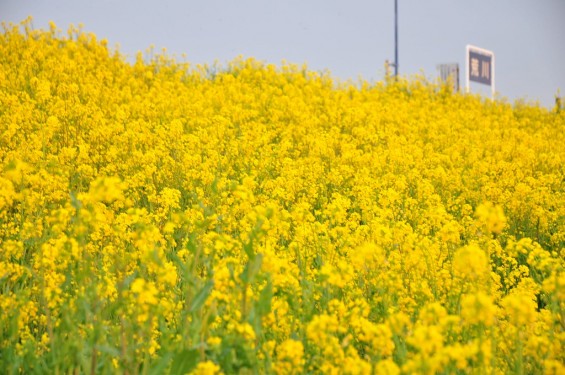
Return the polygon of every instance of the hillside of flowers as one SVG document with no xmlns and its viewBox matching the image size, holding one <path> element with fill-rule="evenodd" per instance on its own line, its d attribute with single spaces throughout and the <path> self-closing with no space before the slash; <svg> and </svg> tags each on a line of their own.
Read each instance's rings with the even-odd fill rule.
<svg viewBox="0 0 565 375">
<path fill-rule="evenodd" d="M 19 25 L 5 25 L 0 36 L 0 367 L 5 374 L 96 374 L 565 374 L 565 113 L 519 102 L 512 104 L 452 92 L 418 78 L 355 83 L 336 82 L 331 76 L 288 64 L 276 66 L 249 59 L 238 59 L 223 67 L 191 66 L 161 54 L 150 57 L 139 54 L 133 63 L 93 35 L 76 28 L 35 30 L 28 20 Z"/>
</svg>

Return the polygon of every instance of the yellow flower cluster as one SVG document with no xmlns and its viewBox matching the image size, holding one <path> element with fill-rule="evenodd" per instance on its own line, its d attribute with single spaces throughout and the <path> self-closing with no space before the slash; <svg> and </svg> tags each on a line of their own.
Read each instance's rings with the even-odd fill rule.
<svg viewBox="0 0 565 375">
<path fill-rule="evenodd" d="M 328 76 L 288 64 L 278 67 L 240 58 L 224 66 L 192 66 L 158 54 L 138 55 L 133 64 L 93 35 L 71 26 L 66 36 L 53 23 L 48 31 L 34 30 L 29 20 L 19 25 L 5 25 L 0 40 L 0 365 L 6 373 L 255 373 L 278 374 L 303 373 L 360 374 L 506 373 L 559 374 L 565 371 L 565 114 L 522 103 L 511 104 L 454 93 L 418 78 L 370 83 L 337 82 Z"/>
</svg>

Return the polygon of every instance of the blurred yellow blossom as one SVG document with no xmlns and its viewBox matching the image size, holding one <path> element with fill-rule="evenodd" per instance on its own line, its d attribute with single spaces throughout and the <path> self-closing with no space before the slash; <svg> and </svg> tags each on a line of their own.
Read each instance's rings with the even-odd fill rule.
<svg viewBox="0 0 565 375">
<path fill-rule="evenodd" d="M 282 342 L 277 349 L 277 361 L 275 365 L 275 372 L 278 374 L 287 374 L 298 373 L 303 370 L 304 362 L 304 346 L 300 341 L 289 339 Z"/>
<path fill-rule="evenodd" d="M 496 308 L 492 301 L 491 297 L 480 291 L 476 293 L 463 296 L 461 302 L 461 316 L 466 324 L 483 324 L 489 326 L 493 324 L 496 313 Z"/>
<path fill-rule="evenodd" d="M 494 205 L 490 201 L 485 203 L 481 204 L 476 208 L 475 215 L 480 226 L 489 233 L 500 234 L 507 225 L 507 220 L 502 207 L 499 205 Z"/>
<path fill-rule="evenodd" d="M 454 255 L 453 264 L 453 268 L 456 275 L 476 281 L 484 279 L 487 275 L 489 264 L 487 256 L 483 250 L 477 244 L 471 244 L 457 250 Z"/>
</svg>

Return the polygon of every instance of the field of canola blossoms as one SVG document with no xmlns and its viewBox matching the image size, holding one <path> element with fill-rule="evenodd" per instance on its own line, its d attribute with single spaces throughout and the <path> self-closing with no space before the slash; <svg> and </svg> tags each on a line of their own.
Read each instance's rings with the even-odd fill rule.
<svg viewBox="0 0 565 375">
<path fill-rule="evenodd" d="M 532 105 L 493 102 L 474 96 L 457 94 L 418 79 L 359 84 L 337 83 L 328 76 L 291 65 L 277 67 L 242 58 L 221 69 L 187 66 L 161 54 L 131 63 L 94 36 L 72 27 L 65 35 L 52 26 L 48 31 L 33 30 L 28 20 L 20 25 L 5 25 L 0 40 L 0 365 L 3 373 L 252 374 L 468 374 L 565 374 L 565 114 Z"/>
</svg>

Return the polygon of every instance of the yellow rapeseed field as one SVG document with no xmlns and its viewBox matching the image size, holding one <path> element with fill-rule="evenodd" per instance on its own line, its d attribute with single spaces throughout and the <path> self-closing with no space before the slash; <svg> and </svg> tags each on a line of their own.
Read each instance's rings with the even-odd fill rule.
<svg viewBox="0 0 565 375">
<path fill-rule="evenodd" d="M 103 40 L 72 26 L 65 35 L 52 24 L 50 30 L 34 30 L 28 20 L 19 25 L 5 25 L 0 40 L 0 372 L 8 374 L 77 374 L 81 373 L 174 374 L 565 374 L 565 113 L 523 103 L 510 104 L 457 93 L 419 79 L 348 84 L 291 64 L 275 66 L 240 58 L 223 67 L 191 66 L 160 54 L 130 63 Z"/>
</svg>

